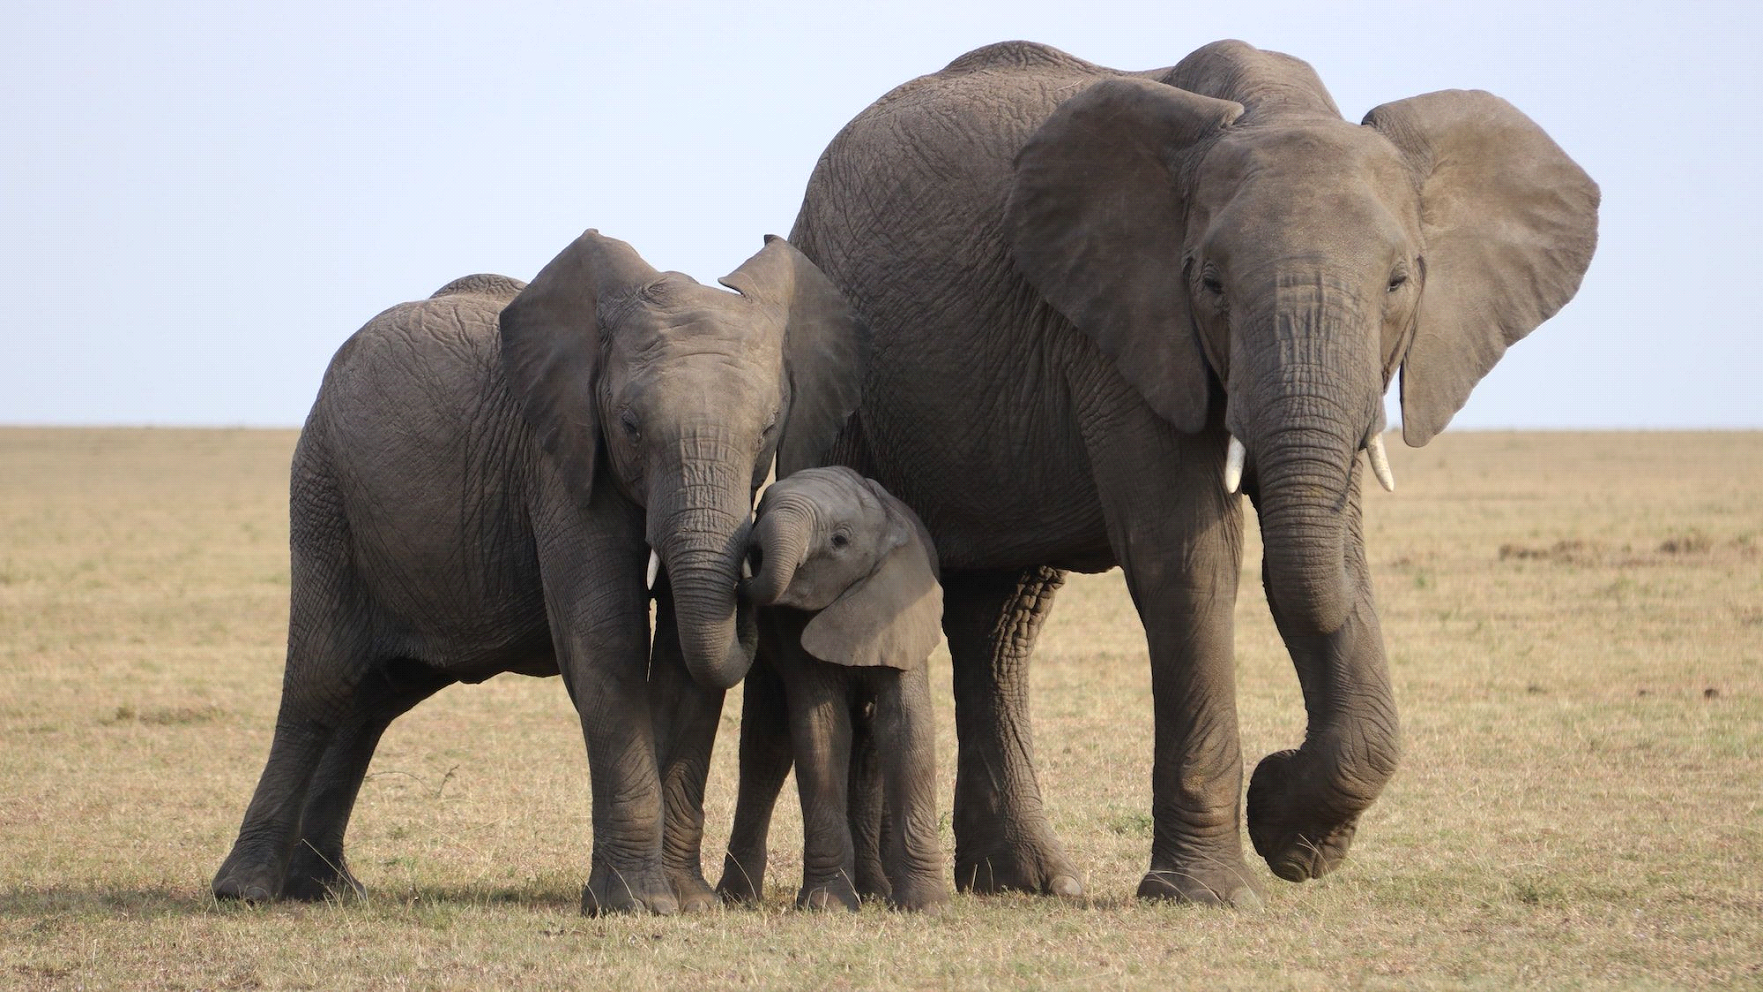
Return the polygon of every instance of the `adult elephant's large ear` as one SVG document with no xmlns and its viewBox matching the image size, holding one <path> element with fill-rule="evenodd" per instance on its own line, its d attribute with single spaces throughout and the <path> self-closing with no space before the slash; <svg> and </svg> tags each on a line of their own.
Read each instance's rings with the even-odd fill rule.
<svg viewBox="0 0 1763 992">
<path fill-rule="evenodd" d="M 1183 267 L 1186 196 L 1179 170 L 1187 150 L 1226 128 L 1244 112 L 1241 104 L 1210 98 L 1145 79 L 1117 78 L 1096 83 L 1062 104 L 1018 152 L 1005 229 L 1018 267 L 1049 302 L 1095 342 L 1159 415 L 1184 432 L 1197 432 L 1206 425 L 1208 373 L 1191 314 Z"/>
<path fill-rule="evenodd" d="M 785 320 L 784 365 L 791 395 L 777 450 L 777 478 L 782 478 L 799 469 L 824 465 L 830 448 L 851 412 L 857 407 L 871 346 L 870 333 L 831 281 L 804 255 L 780 236 L 766 235 L 764 248 L 719 282 L 757 303 L 779 309 Z"/>
<path fill-rule="evenodd" d="M 660 276 L 629 245 L 589 229 L 552 260 L 500 314 L 502 366 L 508 382 L 538 440 L 581 503 L 586 505 L 592 487 L 600 440 L 596 391 L 601 346 L 600 313 L 611 303 L 640 291 Z"/>
<path fill-rule="evenodd" d="M 1531 120 L 1502 99 L 1482 91 L 1441 91 L 1387 104 L 1371 110 L 1364 121 L 1396 145 L 1415 172 L 1420 187 L 1424 280 L 1413 339 L 1402 365 L 1401 388 L 1404 439 L 1411 446 L 1423 445 L 1444 428 L 1474 387 L 1510 346 L 1560 309 L 1576 293 L 1596 246 L 1598 185 Z"/>
</svg>

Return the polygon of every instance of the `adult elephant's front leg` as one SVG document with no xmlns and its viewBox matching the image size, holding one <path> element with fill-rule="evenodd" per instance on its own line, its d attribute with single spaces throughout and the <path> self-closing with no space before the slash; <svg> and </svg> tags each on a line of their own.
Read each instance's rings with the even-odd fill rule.
<svg viewBox="0 0 1763 992">
<path fill-rule="evenodd" d="M 1153 843 L 1149 869 L 1138 889 L 1138 897 L 1250 908 L 1262 903 L 1257 886 L 1243 859 L 1239 801 L 1242 785 L 1242 759 L 1235 702 L 1231 615 L 1235 597 L 1235 576 L 1226 577 L 1222 568 L 1197 575 L 1128 576 L 1145 627 L 1151 662 L 1155 720 L 1155 748 L 1152 781 Z M 1223 557 L 1221 564 L 1238 561 L 1224 548 L 1197 550 L 1197 558 Z"/>
<path fill-rule="evenodd" d="M 1030 650 L 1065 574 L 1052 568 L 1032 568 L 1019 572 L 946 573 L 944 627 L 953 661 L 958 749 L 954 810 L 956 884 L 960 889 L 981 892 L 1016 890 L 1075 897 L 1082 894 L 1082 884 L 1047 820 L 1035 774 L 1028 706 L 1028 665 Z"/>
<path fill-rule="evenodd" d="M 1261 904 L 1258 889 L 1243 857 L 1241 831 L 1242 761 L 1234 689 L 1233 615 L 1241 562 L 1242 509 L 1239 497 L 1226 492 L 1220 481 L 1227 437 L 1221 429 L 1195 435 L 1177 434 L 1137 401 L 1116 405 L 1119 415 L 1091 434 L 1089 443 L 1110 540 L 1146 631 L 1154 698 L 1155 744 L 1152 778 L 1153 842 L 1149 869 L 1138 889 L 1139 897 L 1249 908 Z"/>
<path fill-rule="evenodd" d="M 1267 583 L 1270 607 L 1301 680 L 1309 726 L 1302 747 L 1270 754 L 1260 761 L 1251 780 L 1247 801 L 1250 836 L 1255 848 L 1277 876 L 1295 882 L 1326 875 L 1345 859 L 1361 813 L 1371 805 L 1394 772 L 1399 758 L 1399 725 L 1363 547 L 1360 507 L 1360 472 L 1356 465 L 1350 481 L 1344 544 L 1345 568 L 1351 602 L 1344 625 L 1329 634 L 1310 633 L 1292 620 Z"/>
</svg>

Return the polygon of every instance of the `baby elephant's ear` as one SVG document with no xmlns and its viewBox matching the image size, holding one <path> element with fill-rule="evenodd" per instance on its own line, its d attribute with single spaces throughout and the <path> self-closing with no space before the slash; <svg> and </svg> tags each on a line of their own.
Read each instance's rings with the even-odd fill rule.
<svg viewBox="0 0 1763 992">
<path fill-rule="evenodd" d="M 889 504 L 891 550 L 881 558 L 874 571 L 851 586 L 809 622 L 801 635 L 801 646 L 810 654 L 826 662 L 855 667 L 880 666 L 908 670 L 923 664 L 941 636 L 942 592 L 936 576 L 936 562 L 921 524 Z"/>
</svg>

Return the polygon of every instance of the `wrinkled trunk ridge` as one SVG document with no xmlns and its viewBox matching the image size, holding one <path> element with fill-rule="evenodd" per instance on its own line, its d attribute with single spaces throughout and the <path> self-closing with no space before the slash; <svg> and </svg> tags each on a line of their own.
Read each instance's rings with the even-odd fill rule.
<svg viewBox="0 0 1763 992">
<path fill-rule="evenodd" d="M 650 488 L 648 539 L 665 567 L 672 592 L 680 646 L 688 671 L 697 683 L 709 689 L 727 689 L 744 678 L 754 653 L 750 633 L 744 631 L 736 594 L 748 533 L 750 483 L 745 466 L 725 466 L 708 459 L 683 459 Z"/>
<path fill-rule="evenodd" d="M 1253 464 L 1258 486 L 1258 502 L 1270 592 L 1286 620 L 1317 634 L 1340 629 L 1352 605 L 1352 591 L 1345 565 L 1346 516 L 1353 463 L 1380 417 L 1381 393 L 1374 336 L 1365 333 L 1363 309 L 1350 295 L 1330 288 L 1331 279 L 1282 279 L 1271 306 L 1250 318 L 1261 334 L 1238 335 L 1261 343 L 1264 352 L 1233 355 L 1233 369 L 1239 379 L 1232 394 L 1232 425 Z M 1242 458 L 1242 448 L 1232 443 L 1227 462 Z M 1232 464 L 1226 465 L 1226 485 L 1233 481 Z"/>
</svg>

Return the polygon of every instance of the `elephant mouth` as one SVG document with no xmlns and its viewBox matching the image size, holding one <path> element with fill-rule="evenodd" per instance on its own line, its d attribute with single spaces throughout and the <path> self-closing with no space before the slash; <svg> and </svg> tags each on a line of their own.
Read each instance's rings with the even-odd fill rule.
<svg viewBox="0 0 1763 992">
<path fill-rule="evenodd" d="M 1366 454 L 1368 463 L 1380 486 L 1387 492 L 1395 492 L 1395 482 L 1384 443 L 1381 429 L 1373 428 L 1359 449 Z M 1233 434 L 1229 438 L 1222 476 L 1226 492 L 1234 494 L 1240 491 L 1242 478 L 1247 459 L 1246 447 Z"/>
</svg>

